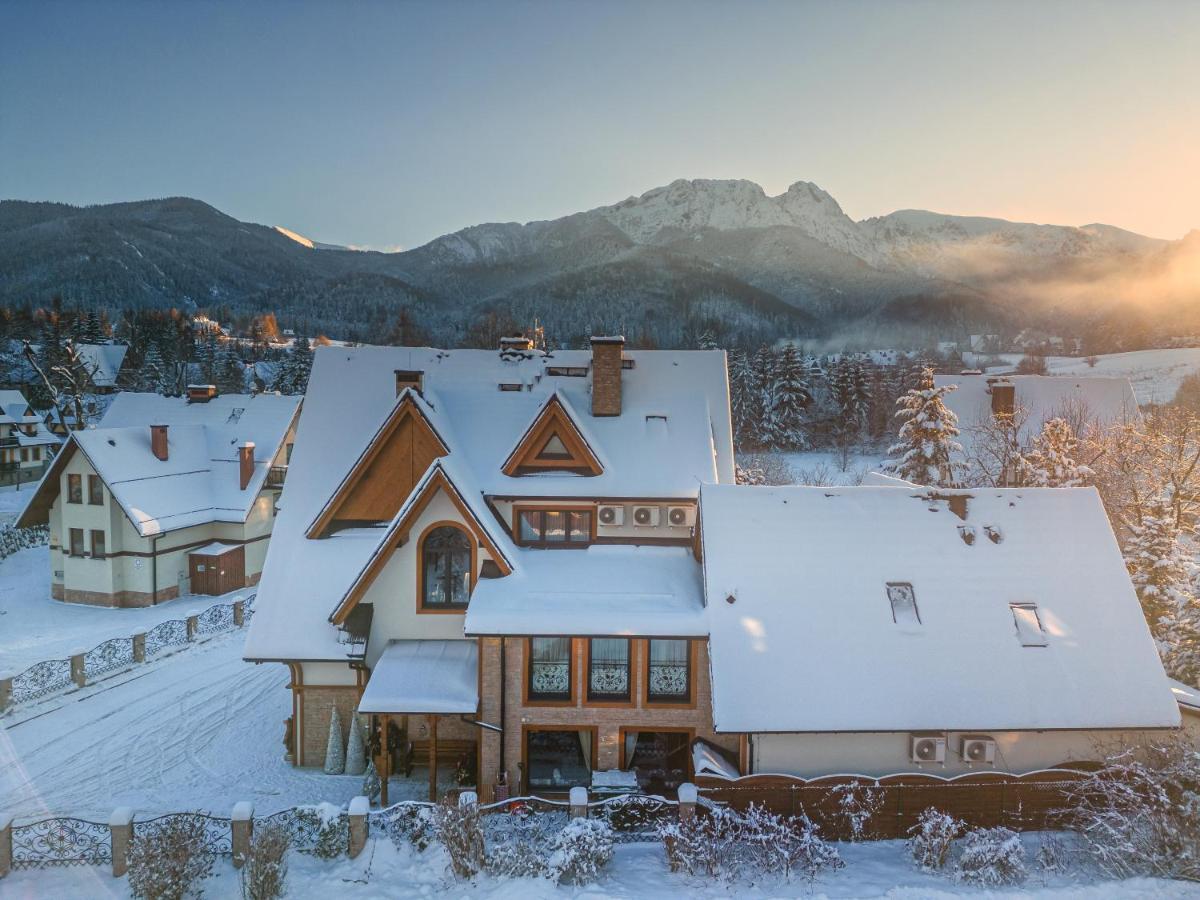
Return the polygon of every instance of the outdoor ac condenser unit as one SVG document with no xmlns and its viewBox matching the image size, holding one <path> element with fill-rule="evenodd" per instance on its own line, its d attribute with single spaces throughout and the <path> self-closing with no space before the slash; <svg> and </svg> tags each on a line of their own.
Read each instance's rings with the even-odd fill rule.
<svg viewBox="0 0 1200 900">
<path fill-rule="evenodd" d="M 625 507 L 617 505 L 601 505 L 598 510 L 598 520 L 599 524 L 611 526 L 620 526 L 624 524 L 625 512 Z"/>
<path fill-rule="evenodd" d="M 667 511 L 667 516 L 669 525 L 677 527 L 687 527 L 694 526 L 695 522 L 695 508 L 691 506 L 670 506 Z"/>
<path fill-rule="evenodd" d="M 910 760 L 915 763 L 945 763 L 946 739 L 944 735 L 938 734 L 913 734 L 910 740 Z"/>
<path fill-rule="evenodd" d="M 991 737 L 980 735 L 966 735 L 961 738 L 960 757 L 964 762 L 986 764 L 995 764 L 996 743 Z"/>
<path fill-rule="evenodd" d="M 660 508 L 656 506 L 635 506 L 633 509 L 633 521 L 636 526 L 646 526 L 653 527 L 659 525 L 661 512 Z"/>
</svg>

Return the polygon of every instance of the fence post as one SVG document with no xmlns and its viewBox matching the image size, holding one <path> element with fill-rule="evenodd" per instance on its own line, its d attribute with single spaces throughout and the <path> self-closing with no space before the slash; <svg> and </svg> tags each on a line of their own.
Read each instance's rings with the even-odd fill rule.
<svg viewBox="0 0 1200 900">
<path fill-rule="evenodd" d="M 586 788 L 581 786 L 577 786 L 570 789 L 569 798 L 569 817 L 572 819 L 588 817 L 588 793 Z"/>
<path fill-rule="evenodd" d="M 111 839 L 112 873 L 113 877 L 120 877 L 126 874 L 128 866 L 128 855 L 132 844 L 134 811 L 129 807 L 121 807 L 114 809 L 109 821 Z"/>
<path fill-rule="evenodd" d="M 145 654 L 146 632 L 143 630 L 133 632 L 131 637 L 132 645 L 132 657 L 134 663 L 145 663 Z"/>
<path fill-rule="evenodd" d="M 12 823 L 13 815 L 0 813 L 0 878 L 4 877 L 12 870 Z"/>
<path fill-rule="evenodd" d="M 241 868 L 244 864 L 249 855 L 253 830 L 253 803 L 243 801 L 235 804 L 231 814 L 231 840 L 232 860 L 235 868 Z"/>
<path fill-rule="evenodd" d="M 364 796 L 356 796 L 350 801 L 348 810 L 349 822 L 349 835 L 348 856 L 353 859 L 357 857 L 363 850 L 368 838 L 368 821 L 369 799 Z M 464 792 L 464 795 L 460 795 L 460 805 L 463 801 L 462 797 L 471 792 Z"/>
<path fill-rule="evenodd" d="M 190 611 L 186 617 L 186 641 L 191 642 L 196 640 L 198 629 L 198 621 L 199 613 L 196 611 Z"/>
<path fill-rule="evenodd" d="M 687 824 L 695 818 L 698 791 L 694 783 L 684 783 L 679 786 L 677 793 L 679 804 L 678 809 L 680 824 Z"/>
<path fill-rule="evenodd" d="M 70 656 L 70 676 L 76 687 L 82 688 L 86 685 L 85 658 L 86 650 L 74 650 Z"/>
<path fill-rule="evenodd" d="M 13 676 L 6 672 L 0 674 L 0 714 L 4 714 L 11 702 Z"/>
<path fill-rule="evenodd" d="M 244 625 L 244 600 L 240 599 L 233 600 L 232 608 L 233 622 L 234 626 L 239 628 Z"/>
</svg>

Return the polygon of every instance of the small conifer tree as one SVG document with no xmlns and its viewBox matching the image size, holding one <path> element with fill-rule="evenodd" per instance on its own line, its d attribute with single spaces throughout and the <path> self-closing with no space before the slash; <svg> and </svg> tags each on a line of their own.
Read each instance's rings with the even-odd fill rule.
<svg viewBox="0 0 1200 900">
<path fill-rule="evenodd" d="M 962 445 L 955 440 L 959 433 L 957 416 L 944 404 L 943 397 L 957 386 L 951 385 L 935 386 L 932 368 L 925 367 L 916 386 L 897 399 L 896 418 L 901 421 L 897 443 L 889 449 L 888 472 L 908 481 L 925 486 L 954 487 L 955 455 L 962 452 Z"/>
<path fill-rule="evenodd" d="M 341 727 L 339 714 L 336 705 L 332 710 L 329 735 L 324 768 L 325 774 L 344 774 L 346 766 L 344 747 L 341 735 Z"/>
</svg>

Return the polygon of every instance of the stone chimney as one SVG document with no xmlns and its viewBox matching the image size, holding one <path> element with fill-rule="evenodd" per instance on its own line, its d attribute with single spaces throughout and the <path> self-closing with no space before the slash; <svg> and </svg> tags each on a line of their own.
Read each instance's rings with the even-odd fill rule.
<svg viewBox="0 0 1200 900">
<path fill-rule="evenodd" d="M 240 478 L 240 489 L 244 491 L 252 478 L 254 471 L 254 455 L 255 443 L 247 441 L 238 445 L 239 468 Z"/>
<path fill-rule="evenodd" d="M 991 400 L 991 409 L 994 416 L 1013 416 L 1015 411 L 1015 385 L 1007 381 L 991 381 L 989 385 Z"/>
<path fill-rule="evenodd" d="M 620 416 L 622 409 L 622 385 L 623 351 L 625 340 L 623 336 L 610 336 L 600 337 L 594 336 L 590 339 L 592 355 L 592 416 Z"/>
<path fill-rule="evenodd" d="M 419 370 L 402 370 L 398 369 L 394 370 L 395 378 L 396 396 L 398 397 L 405 389 L 410 388 L 414 389 L 420 395 L 423 389 L 423 371 Z"/>
<path fill-rule="evenodd" d="M 168 425 L 150 425 L 151 443 L 151 449 L 156 458 L 161 461 L 167 461 L 169 456 L 168 443 Z"/>
</svg>

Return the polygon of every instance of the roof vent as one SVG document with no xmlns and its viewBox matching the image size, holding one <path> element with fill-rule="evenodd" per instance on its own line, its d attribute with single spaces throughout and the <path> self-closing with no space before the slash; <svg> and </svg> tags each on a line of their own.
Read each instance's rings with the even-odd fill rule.
<svg viewBox="0 0 1200 900">
<path fill-rule="evenodd" d="M 976 531 L 974 527 L 969 525 L 962 525 L 957 528 L 962 541 L 967 545 L 970 546 L 974 544 L 976 539 Z"/>
<path fill-rule="evenodd" d="M 1000 544 L 1003 540 L 1003 535 L 999 529 L 993 526 L 985 525 L 984 529 L 987 536 L 994 544 Z"/>
</svg>

